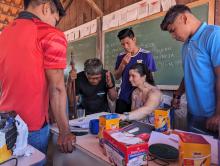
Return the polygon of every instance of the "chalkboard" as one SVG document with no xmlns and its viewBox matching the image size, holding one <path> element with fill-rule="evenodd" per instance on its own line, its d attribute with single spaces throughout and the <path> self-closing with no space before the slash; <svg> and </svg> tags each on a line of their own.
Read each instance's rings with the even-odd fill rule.
<svg viewBox="0 0 220 166">
<path fill-rule="evenodd" d="M 78 73 L 79 72 L 84 70 L 84 63 L 87 59 L 91 58 L 96 57 L 96 36 L 91 36 L 80 40 L 69 43 L 68 42 L 67 55 L 67 68 L 65 71 L 65 75 L 67 75 L 71 68 L 70 63 L 71 55 L 71 51 L 74 57 L 75 67 Z"/>
<path fill-rule="evenodd" d="M 171 35 L 167 32 L 163 32 L 160 28 L 160 23 L 162 22 L 163 16 L 155 19 L 143 22 L 129 27 L 132 27 L 136 36 L 139 47 L 143 48 L 152 52 L 157 66 L 157 72 L 154 73 L 154 77 L 157 85 L 179 85 L 182 79 L 183 75 L 181 57 L 180 53 L 181 49 L 182 43 L 178 42 L 171 38 Z M 114 69 L 115 63 L 118 53 L 122 52 L 123 50 L 117 37 L 118 32 L 122 29 L 111 31 L 105 33 L 105 55 L 104 60 L 105 68 L 111 71 L 115 70 Z M 208 4 L 203 4 L 203 5 L 192 8 L 192 12 L 202 21 L 208 21 Z"/>
</svg>

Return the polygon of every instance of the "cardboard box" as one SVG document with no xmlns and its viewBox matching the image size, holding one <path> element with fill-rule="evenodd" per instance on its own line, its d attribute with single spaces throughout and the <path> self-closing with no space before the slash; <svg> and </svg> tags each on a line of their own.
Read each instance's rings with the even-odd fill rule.
<svg viewBox="0 0 220 166">
<path fill-rule="evenodd" d="M 119 120 L 120 120 L 118 115 L 116 114 L 107 114 L 109 115 L 104 115 L 99 117 L 99 133 L 98 135 L 100 144 L 103 145 L 103 132 L 104 130 L 115 129 L 119 128 Z"/>
<path fill-rule="evenodd" d="M 132 145 L 128 145 L 124 143 L 118 141 L 110 135 L 122 131 L 122 129 L 115 129 L 117 130 L 113 130 L 105 131 L 103 133 L 104 139 L 104 145 L 107 155 L 109 158 L 115 165 L 120 166 L 134 166 L 147 165 L 148 143 L 143 141 L 140 143 Z"/>
<path fill-rule="evenodd" d="M 179 151 L 180 151 L 179 161 L 179 165 L 184 166 L 209 166 L 211 162 L 211 146 L 202 136 L 189 133 L 179 133 L 180 141 L 180 147 Z"/>
<path fill-rule="evenodd" d="M 170 112 L 169 108 L 168 110 L 163 109 L 159 109 L 154 111 L 154 116 L 155 130 L 159 132 L 165 132 L 169 130 L 170 130 Z"/>
</svg>

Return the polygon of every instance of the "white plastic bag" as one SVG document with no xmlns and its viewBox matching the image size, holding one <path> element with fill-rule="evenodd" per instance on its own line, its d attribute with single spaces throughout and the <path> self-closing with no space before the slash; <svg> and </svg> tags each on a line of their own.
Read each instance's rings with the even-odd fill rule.
<svg viewBox="0 0 220 166">
<path fill-rule="evenodd" d="M 26 124 L 21 118 L 18 114 L 15 118 L 16 122 L 16 124 L 18 135 L 16 140 L 15 149 L 13 151 L 13 155 L 17 156 L 21 156 L 25 155 L 25 151 L 27 150 L 28 144 L 28 128 Z"/>
</svg>

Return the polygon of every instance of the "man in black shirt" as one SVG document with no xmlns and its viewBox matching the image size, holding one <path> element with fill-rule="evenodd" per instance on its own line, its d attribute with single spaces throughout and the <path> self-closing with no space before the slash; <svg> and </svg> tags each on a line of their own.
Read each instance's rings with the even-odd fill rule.
<svg viewBox="0 0 220 166">
<path fill-rule="evenodd" d="M 84 71 L 80 72 L 77 74 L 76 83 L 76 100 L 79 101 L 79 95 L 81 98 L 80 102 L 85 111 L 86 115 L 87 115 L 100 112 L 109 112 L 110 109 L 109 109 L 107 97 L 107 94 L 110 100 L 115 101 L 117 98 L 117 93 L 115 88 L 115 84 L 113 76 L 109 71 L 103 69 L 103 67 L 102 63 L 99 59 L 95 58 L 91 58 L 93 59 L 88 59 L 84 64 Z M 70 78 L 73 79 L 75 78 L 76 72 L 72 71 L 70 73 Z M 69 87 L 68 89 L 69 93 L 71 90 Z"/>
</svg>

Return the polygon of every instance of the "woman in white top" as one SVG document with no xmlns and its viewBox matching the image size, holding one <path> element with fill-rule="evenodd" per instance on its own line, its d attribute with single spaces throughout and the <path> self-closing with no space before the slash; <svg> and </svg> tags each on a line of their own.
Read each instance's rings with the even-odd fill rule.
<svg viewBox="0 0 220 166">
<path fill-rule="evenodd" d="M 154 87 L 154 82 L 149 70 L 147 69 L 146 68 L 144 64 L 140 63 L 136 63 L 130 68 L 129 73 L 129 80 L 133 86 L 137 88 L 132 92 L 132 101 L 131 112 L 120 115 L 120 119 L 123 120 L 140 120 L 144 118 L 155 110 L 160 105 L 162 93 L 160 91 L 155 85 Z"/>
</svg>

